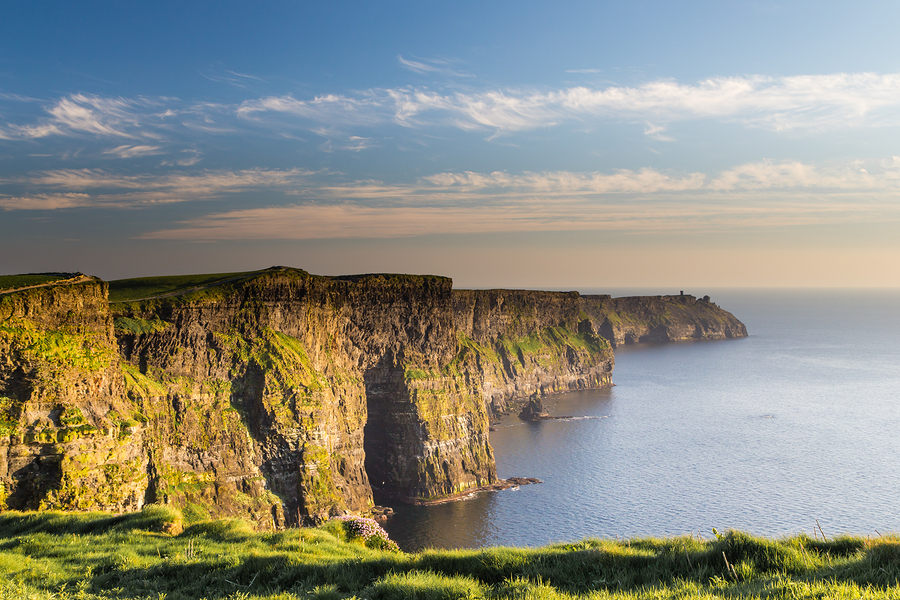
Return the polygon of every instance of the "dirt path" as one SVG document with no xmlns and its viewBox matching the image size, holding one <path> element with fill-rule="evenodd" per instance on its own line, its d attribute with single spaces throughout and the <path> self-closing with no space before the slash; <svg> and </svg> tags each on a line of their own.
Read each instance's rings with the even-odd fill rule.
<svg viewBox="0 0 900 600">
<path fill-rule="evenodd" d="M 81 274 L 80 274 L 78 276 L 73 278 L 53 281 L 24 287 L 10 289 L 0 290 L 0 295 L 4 295 L 26 290 L 59 285 L 73 285 L 86 282 L 93 281 L 95 278 Z"/>
</svg>

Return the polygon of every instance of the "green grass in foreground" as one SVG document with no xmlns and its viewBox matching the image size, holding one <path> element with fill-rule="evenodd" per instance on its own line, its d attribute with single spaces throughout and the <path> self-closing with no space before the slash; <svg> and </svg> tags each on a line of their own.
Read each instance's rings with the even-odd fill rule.
<svg viewBox="0 0 900 600">
<path fill-rule="evenodd" d="M 198 287 L 215 285 L 224 281 L 250 274 L 251 272 L 237 273 L 204 274 L 194 275 L 149 277 L 109 281 L 109 302 L 125 302 L 188 290 Z"/>
<path fill-rule="evenodd" d="M 5 599 L 215 599 L 384 598 L 452 599 L 457 598 L 521 599 L 782 598 L 900 598 L 900 537 L 869 539 L 843 537 L 823 542 L 803 536 L 775 541 L 732 532 L 711 541 L 691 537 L 618 541 L 592 540 L 533 549 L 495 548 L 480 550 L 432 551 L 411 554 L 370 549 L 347 540 L 333 521 L 322 528 L 255 534 L 246 523 L 234 520 L 198 522 L 177 535 L 163 533 L 182 518 L 176 510 L 152 505 L 140 513 L 126 515 L 0 512 L 0 598 Z"/>
</svg>

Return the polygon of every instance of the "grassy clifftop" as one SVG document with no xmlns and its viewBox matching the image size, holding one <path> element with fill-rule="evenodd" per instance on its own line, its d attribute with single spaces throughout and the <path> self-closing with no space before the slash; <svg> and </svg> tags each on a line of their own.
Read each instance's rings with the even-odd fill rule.
<svg viewBox="0 0 900 600">
<path fill-rule="evenodd" d="M 0 513 L 0 598 L 86 600 L 121 598 L 163 600 L 209 598 L 285 600 L 305 598 L 400 598 L 439 599 L 472 598 L 518 599 L 781 598 L 900 598 L 900 537 L 815 539 L 804 535 L 778 540 L 762 539 L 734 531 L 708 540 L 692 536 L 664 539 L 591 540 L 532 549 L 504 548 L 406 553 L 370 547 L 359 532 L 333 520 L 319 528 L 292 529 L 276 533 L 253 533 L 247 524 L 237 520 L 191 522 L 176 510 L 152 505 L 139 513 L 121 515 L 42 513 Z"/>
<path fill-rule="evenodd" d="M 39 273 L 37 274 L 28 274 L 0 276 L 0 292 L 48 284 L 63 281 L 77 277 L 80 274 L 70 273 Z"/>
</svg>

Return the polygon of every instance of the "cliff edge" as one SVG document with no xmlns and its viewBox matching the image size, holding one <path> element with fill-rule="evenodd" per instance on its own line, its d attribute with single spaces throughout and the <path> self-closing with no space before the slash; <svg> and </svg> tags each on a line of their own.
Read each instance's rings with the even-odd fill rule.
<svg viewBox="0 0 900 600">
<path fill-rule="evenodd" d="M 171 503 L 197 515 L 249 517 L 265 529 L 371 509 L 373 489 L 403 500 L 433 500 L 497 482 L 488 434 L 491 416 L 510 411 L 526 399 L 563 391 L 611 386 L 614 345 L 642 341 L 745 337 L 741 322 L 707 300 L 684 296 L 616 299 L 570 293 L 508 290 L 455 290 L 447 277 L 402 275 L 316 276 L 297 269 L 278 267 L 257 272 L 190 277 L 148 278 L 107 283 L 91 277 L 71 277 L 0 294 L 0 506 L 13 509 L 135 510 L 150 502 Z"/>
</svg>

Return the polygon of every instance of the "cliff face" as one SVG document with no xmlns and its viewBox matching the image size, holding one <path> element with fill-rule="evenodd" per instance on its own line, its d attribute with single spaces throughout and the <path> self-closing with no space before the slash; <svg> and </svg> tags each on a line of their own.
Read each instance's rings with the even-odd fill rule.
<svg viewBox="0 0 900 600">
<path fill-rule="evenodd" d="M 583 296 L 585 310 L 600 333 L 615 346 L 634 343 L 734 339 L 748 336 L 746 328 L 739 320 L 710 301 L 708 296 L 698 299 L 692 295 L 683 295 L 613 298 L 607 296 Z"/>
<path fill-rule="evenodd" d="M 209 414 L 232 408 L 248 433 L 249 450 L 242 451 L 262 474 L 270 491 L 283 500 L 290 519 L 297 515 L 319 517 L 342 510 L 361 511 L 373 505 L 369 473 L 391 494 L 406 497 L 441 495 L 494 481 L 495 473 L 487 433 L 486 412 L 467 387 L 439 373 L 455 353 L 455 337 L 449 309 L 451 281 L 439 277 L 374 276 L 337 280 L 315 277 L 292 269 L 271 272 L 242 284 L 217 289 L 217 297 L 140 303 L 118 306 L 121 354 L 128 364 L 173 392 L 173 387 L 191 382 L 183 400 Z M 208 471 L 195 462 L 176 460 L 164 453 L 154 464 L 180 465 L 180 472 Z M 252 471 L 228 473 L 226 477 L 246 480 Z M 182 452 L 190 453 L 196 442 L 190 439 Z M 204 394 L 213 398 L 214 405 L 204 405 Z M 137 322 L 130 333 L 124 327 Z M 408 376 L 420 372 L 428 377 Z"/>
<path fill-rule="evenodd" d="M 124 397 L 124 387 L 107 300 L 107 285 L 101 281 L 92 281 L 76 285 L 63 285 L 24 291 L 0 297 L 0 506 L 35 509 L 56 506 L 110 510 L 133 510 L 142 506 L 147 483 L 145 458 L 140 450 L 140 436 L 129 427 L 132 408 Z"/>
<path fill-rule="evenodd" d="M 196 514 L 248 516 L 265 528 L 372 507 L 372 488 L 405 500 L 438 498 L 497 481 L 488 434 L 490 414 L 510 411 L 515 400 L 554 392 L 611 385 L 612 344 L 664 334 L 670 339 L 740 335 L 718 307 L 702 301 L 582 297 L 575 293 L 452 290 L 449 278 L 373 275 L 339 278 L 316 277 L 299 270 L 278 268 L 228 280 L 223 284 L 175 296 L 109 304 L 105 282 L 52 286 L 0 296 L 0 500 L 8 508 L 60 508 L 134 510 L 146 502 L 170 502 Z"/>
<path fill-rule="evenodd" d="M 614 360 L 609 342 L 598 334 L 597 328 L 583 310 L 583 300 L 577 292 L 568 293 L 512 290 L 454 290 L 454 315 L 461 348 L 475 356 L 475 368 L 471 369 L 484 398 L 495 414 L 509 412 L 511 400 L 571 390 L 610 386 Z"/>
</svg>

